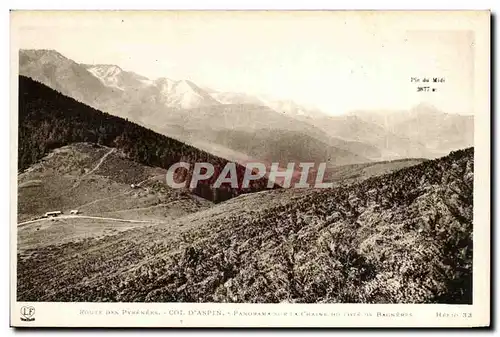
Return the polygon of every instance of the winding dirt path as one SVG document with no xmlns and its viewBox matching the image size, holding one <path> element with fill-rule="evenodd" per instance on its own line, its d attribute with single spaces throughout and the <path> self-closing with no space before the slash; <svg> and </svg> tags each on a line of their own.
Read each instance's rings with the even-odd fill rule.
<svg viewBox="0 0 500 337">
<path fill-rule="evenodd" d="M 93 173 L 100 168 L 100 167 L 104 162 L 109 155 L 116 151 L 116 150 L 117 149 L 113 148 L 105 154 L 100 159 L 96 166 L 90 171 L 83 175 L 73 186 L 73 188 L 76 188 L 84 178 L 88 176 Z"/>
</svg>

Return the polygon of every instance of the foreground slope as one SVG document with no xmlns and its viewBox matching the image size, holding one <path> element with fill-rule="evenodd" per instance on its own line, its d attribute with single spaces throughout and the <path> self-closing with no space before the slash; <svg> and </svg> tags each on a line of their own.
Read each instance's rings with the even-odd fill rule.
<svg viewBox="0 0 500 337">
<path fill-rule="evenodd" d="M 412 158 L 410 159 L 404 159 L 388 161 L 384 161 L 365 163 L 346 165 L 335 167 L 330 167 L 325 174 L 324 181 L 333 183 L 336 185 L 347 185 L 349 184 L 363 181 L 369 178 L 387 174 L 401 169 L 419 164 L 427 160 L 422 158 Z"/>
<path fill-rule="evenodd" d="M 472 303 L 472 267 L 473 149 L 469 148 L 386 175 L 368 179 L 358 184 L 332 189 L 274 190 L 240 196 L 206 210 L 166 223 L 134 229 L 101 238 L 29 249 L 18 255 L 18 301 L 103 301 L 228 302 L 429 303 Z"/>
</svg>

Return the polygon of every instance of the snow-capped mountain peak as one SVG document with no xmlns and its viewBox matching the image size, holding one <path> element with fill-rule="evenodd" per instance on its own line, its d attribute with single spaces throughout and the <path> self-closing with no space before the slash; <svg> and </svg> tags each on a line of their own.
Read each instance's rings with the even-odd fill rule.
<svg viewBox="0 0 500 337">
<path fill-rule="evenodd" d="M 170 93 L 169 102 L 170 106 L 174 106 L 185 109 L 194 108 L 210 105 L 216 105 L 221 104 L 213 98 L 192 82 L 188 80 L 182 80 L 175 83 Z"/>
<path fill-rule="evenodd" d="M 172 91 L 174 86 L 176 85 L 177 81 L 168 78 L 162 77 L 164 78 L 159 78 L 155 80 L 153 85 L 155 85 L 160 91 L 163 95 L 169 95 Z"/>
<path fill-rule="evenodd" d="M 175 89 L 177 93 L 184 93 L 193 92 L 197 93 L 202 90 L 199 88 L 191 82 L 187 80 L 182 80 L 177 82 L 176 87 Z"/>
<path fill-rule="evenodd" d="M 110 65 L 100 64 L 98 65 L 94 65 L 87 67 L 87 70 L 96 77 L 104 84 L 107 86 L 116 88 L 120 90 L 125 90 L 120 84 L 120 80 L 119 76 L 124 71 L 119 67 L 115 65 Z"/>
<path fill-rule="evenodd" d="M 220 103 L 214 99 L 206 92 L 189 80 L 180 80 L 178 81 L 167 78 L 159 78 L 152 83 L 158 90 L 160 96 L 159 99 L 165 105 L 169 107 L 187 109 L 201 107 L 201 106 L 216 105 Z"/>
</svg>

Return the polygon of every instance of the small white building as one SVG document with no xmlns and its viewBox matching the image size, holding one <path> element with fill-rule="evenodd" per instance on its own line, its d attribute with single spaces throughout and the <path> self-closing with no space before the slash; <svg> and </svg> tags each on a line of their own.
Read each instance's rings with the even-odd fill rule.
<svg viewBox="0 0 500 337">
<path fill-rule="evenodd" d="M 79 211 L 77 210 L 71 210 L 70 213 L 71 215 L 75 215 L 79 214 Z"/>
<path fill-rule="evenodd" d="M 44 216 L 47 217 L 55 217 L 62 214 L 62 212 L 60 211 L 53 211 L 49 212 L 46 212 Z"/>
</svg>

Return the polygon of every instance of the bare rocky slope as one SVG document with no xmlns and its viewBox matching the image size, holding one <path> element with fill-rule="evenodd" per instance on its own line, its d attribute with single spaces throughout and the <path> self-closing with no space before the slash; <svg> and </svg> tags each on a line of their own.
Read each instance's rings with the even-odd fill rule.
<svg viewBox="0 0 500 337">
<path fill-rule="evenodd" d="M 472 232 L 474 151 L 470 148 L 453 152 L 447 156 L 348 186 L 326 189 L 282 189 L 242 195 L 208 209 L 175 220 L 133 229 L 102 237 L 28 249 L 18 256 L 18 301 L 25 301 L 251 302 L 392 303 L 472 303 Z"/>
</svg>

